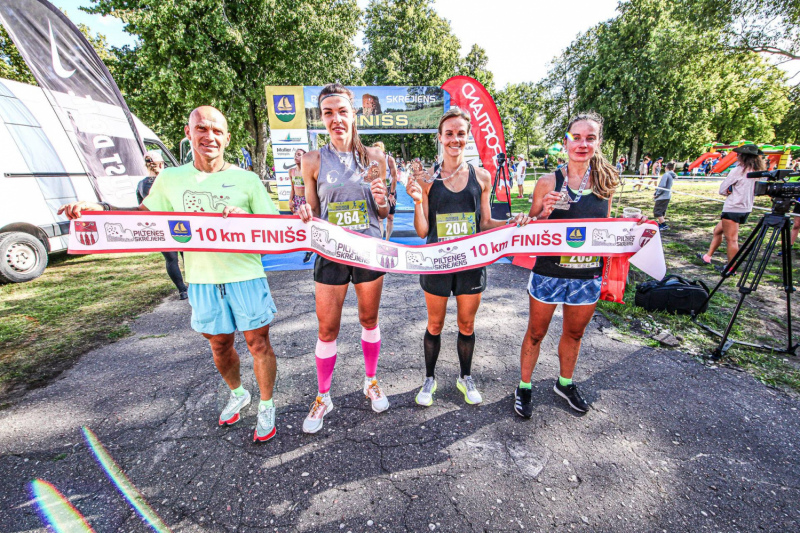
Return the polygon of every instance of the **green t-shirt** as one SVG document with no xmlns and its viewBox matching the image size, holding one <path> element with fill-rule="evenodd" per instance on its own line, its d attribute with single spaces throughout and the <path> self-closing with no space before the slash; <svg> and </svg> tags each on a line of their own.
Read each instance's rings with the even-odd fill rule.
<svg viewBox="0 0 800 533">
<path fill-rule="evenodd" d="M 208 174 L 197 170 L 191 162 L 179 167 L 165 169 L 155 181 L 143 203 L 150 211 L 181 212 L 221 212 L 227 206 L 236 206 L 251 214 L 279 214 L 257 175 L 234 166 L 224 171 Z M 184 256 L 187 282 L 201 284 L 219 284 L 243 281 L 265 277 L 260 254 L 209 252 L 186 252 Z"/>
</svg>

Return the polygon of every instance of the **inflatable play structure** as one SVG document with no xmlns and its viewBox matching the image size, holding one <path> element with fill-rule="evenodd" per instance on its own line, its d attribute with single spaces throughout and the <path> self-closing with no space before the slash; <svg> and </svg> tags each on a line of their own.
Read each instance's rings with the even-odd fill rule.
<svg viewBox="0 0 800 533">
<path fill-rule="evenodd" d="M 693 162 L 689 166 L 690 171 L 699 167 L 708 161 L 711 161 L 712 167 L 712 173 L 717 174 L 723 173 L 736 163 L 737 155 L 732 149 L 741 146 L 749 144 L 754 146 L 754 142 L 745 140 L 741 140 L 734 144 L 714 143 L 708 143 L 703 146 L 709 149 L 702 154 Z M 790 168 L 792 160 L 791 152 L 795 150 L 800 150 L 800 145 L 788 144 L 775 146 L 768 144 L 756 144 L 767 155 L 770 169 L 779 168 Z M 724 153 L 722 152 L 727 150 L 731 151 Z"/>
</svg>

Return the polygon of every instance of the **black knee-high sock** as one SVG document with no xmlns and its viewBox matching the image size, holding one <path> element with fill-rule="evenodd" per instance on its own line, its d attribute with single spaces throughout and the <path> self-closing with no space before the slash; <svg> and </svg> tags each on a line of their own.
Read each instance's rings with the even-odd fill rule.
<svg viewBox="0 0 800 533">
<path fill-rule="evenodd" d="M 471 375 L 471 370 L 475 341 L 475 334 L 465 335 L 459 332 L 457 342 L 457 350 L 460 366 L 460 372 L 462 378 L 467 375 Z"/>
<path fill-rule="evenodd" d="M 426 368 L 426 377 L 434 377 L 434 373 L 440 350 L 441 340 L 441 335 L 433 335 L 426 329 L 424 337 L 424 352 Z"/>
</svg>

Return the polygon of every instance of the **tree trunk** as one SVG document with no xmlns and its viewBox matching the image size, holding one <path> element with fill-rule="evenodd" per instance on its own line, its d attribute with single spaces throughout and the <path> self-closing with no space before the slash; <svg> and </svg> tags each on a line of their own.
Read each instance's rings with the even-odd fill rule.
<svg viewBox="0 0 800 533">
<path fill-rule="evenodd" d="M 405 141 L 406 139 L 404 134 L 401 134 L 400 139 L 400 144 L 402 156 L 403 161 L 409 161 L 408 155 L 407 154 L 406 143 Z"/>
<path fill-rule="evenodd" d="M 634 169 L 638 169 L 638 163 L 637 159 L 638 155 L 638 148 L 639 138 L 638 134 L 634 134 L 631 147 L 630 164 L 632 164 Z"/>
<path fill-rule="evenodd" d="M 267 153 L 269 137 L 269 130 L 266 118 L 262 119 L 260 118 L 256 108 L 257 103 L 250 101 L 248 111 L 249 117 L 244 125 L 254 142 L 248 145 L 247 148 L 251 155 L 253 166 L 253 171 L 263 180 L 268 177 L 267 160 Z M 267 116 L 263 113 L 262 116 Z"/>
</svg>

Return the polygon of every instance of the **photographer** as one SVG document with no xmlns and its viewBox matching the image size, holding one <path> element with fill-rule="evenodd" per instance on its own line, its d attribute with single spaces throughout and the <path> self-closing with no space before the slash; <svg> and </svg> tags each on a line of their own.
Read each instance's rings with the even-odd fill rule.
<svg viewBox="0 0 800 533">
<path fill-rule="evenodd" d="M 711 258 L 725 237 L 728 262 L 735 256 L 739 249 L 738 234 L 740 224 L 744 224 L 753 208 L 755 180 L 746 178 L 748 173 L 764 170 L 763 152 L 754 145 L 745 145 L 732 149 L 738 154 L 737 165 L 720 185 L 719 194 L 726 196 L 720 221 L 714 229 L 711 243 L 706 255 L 696 254 L 704 264 L 711 264 Z M 717 269 L 722 271 L 724 266 Z"/>
</svg>

